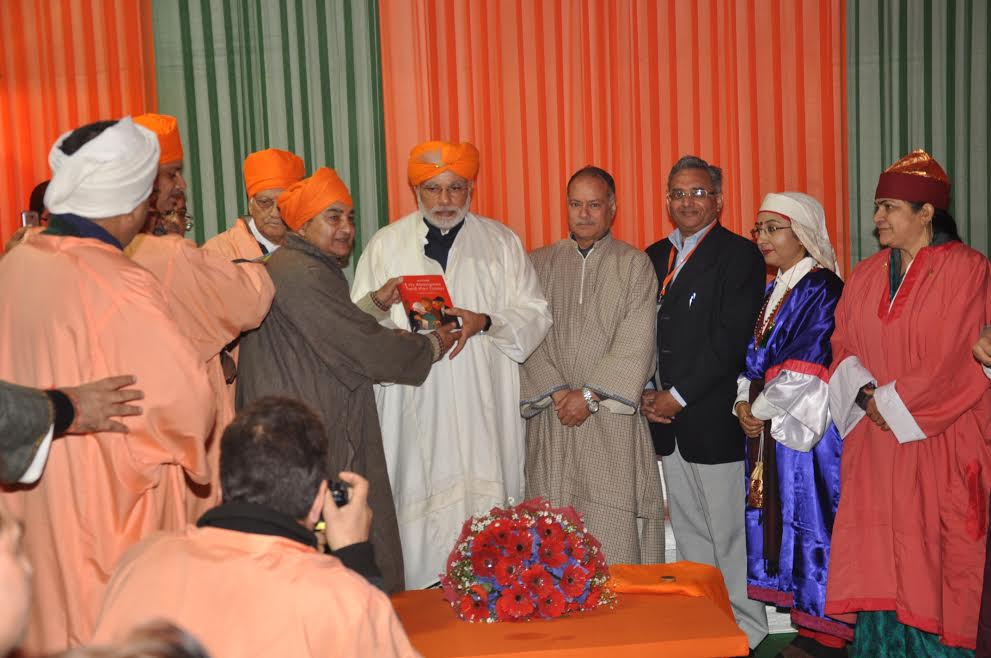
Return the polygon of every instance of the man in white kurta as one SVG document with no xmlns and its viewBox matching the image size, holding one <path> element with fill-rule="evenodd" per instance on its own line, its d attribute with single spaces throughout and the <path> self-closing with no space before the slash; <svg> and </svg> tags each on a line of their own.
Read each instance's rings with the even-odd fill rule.
<svg viewBox="0 0 991 658">
<path fill-rule="evenodd" d="M 402 542 L 407 588 L 422 588 L 437 582 L 466 518 L 512 500 L 519 502 L 523 496 L 524 422 L 519 413 L 519 366 L 542 342 L 551 324 L 551 316 L 533 268 L 517 235 L 501 223 L 468 212 L 473 184 L 478 170 L 478 152 L 473 145 L 428 142 L 413 149 L 408 167 L 410 183 L 421 209 L 381 229 L 368 244 L 356 268 L 351 298 L 360 299 L 395 276 L 442 274 L 464 329 L 449 358 L 436 363 L 422 386 L 377 385 L 376 397 Z M 409 330 L 408 320 L 401 304 L 395 304 L 383 324 Z"/>
</svg>

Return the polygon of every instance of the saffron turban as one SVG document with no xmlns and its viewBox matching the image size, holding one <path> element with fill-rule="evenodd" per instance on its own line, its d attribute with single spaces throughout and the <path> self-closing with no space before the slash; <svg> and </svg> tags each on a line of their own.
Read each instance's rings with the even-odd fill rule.
<svg viewBox="0 0 991 658">
<path fill-rule="evenodd" d="M 299 156 L 287 151 L 271 148 L 255 152 L 245 158 L 243 168 L 246 190 L 249 198 L 264 190 L 276 188 L 284 189 L 303 179 L 305 174 L 303 161 Z"/>
<path fill-rule="evenodd" d="M 893 164 L 880 175 L 874 198 L 889 198 L 918 203 L 931 203 L 935 208 L 947 210 L 949 206 L 951 185 L 945 170 L 923 149 L 916 149 Z"/>
<path fill-rule="evenodd" d="M 165 165 L 183 160 L 184 154 L 178 128 L 177 120 L 172 116 L 149 113 L 134 117 L 134 122 L 149 129 L 158 136 L 161 151 L 160 156 L 160 164 Z"/>
<path fill-rule="evenodd" d="M 315 171 L 310 177 L 294 183 L 279 196 L 277 201 L 283 220 L 294 232 L 321 212 L 338 201 L 342 201 L 348 205 L 353 206 L 352 198 L 347 187 L 332 168 L 323 167 Z"/>
<path fill-rule="evenodd" d="M 95 220 L 129 213 L 149 197 L 158 172 L 160 147 L 156 134 L 134 123 L 130 117 L 125 117 L 86 143 L 70 156 L 59 147 L 73 131 L 66 132 L 59 137 L 49 154 L 52 177 L 44 196 L 44 204 L 52 214 L 70 213 Z"/>
<path fill-rule="evenodd" d="M 798 192 L 767 193 L 758 212 L 770 212 L 788 219 L 797 238 L 813 258 L 820 266 L 839 274 L 839 266 L 829 236 L 825 221 L 825 212 L 821 204 L 814 197 Z"/>
<path fill-rule="evenodd" d="M 429 141 L 414 147 L 410 153 L 408 164 L 408 177 L 410 185 L 415 187 L 432 178 L 446 171 L 450 171 L 467 180 L 476 180 L 479 168 L 479 151 L 473 144 L 466 142 L 459 144 L 454 144 L 441 141 Z"/>
</svg>

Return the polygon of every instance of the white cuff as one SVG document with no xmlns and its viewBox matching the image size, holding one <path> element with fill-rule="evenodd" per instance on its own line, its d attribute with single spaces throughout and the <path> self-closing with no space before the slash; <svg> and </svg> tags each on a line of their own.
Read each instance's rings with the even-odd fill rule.
<svg viewBox="0 0 991 658">
<path fill-rule="evenodd" d="M 856 356 L 849 356 L 841 362 L 832 375 L 829 382 L 829 411 L 841 437 L 845 438 L 867 413 L 856 404 L 856 398 L 863 386 L 875 381 L 873 376 L 860 362 Z"/>
<path fill-rule="evenodd" d="M 682 396 L 678 392 L 676 388 L 672 387 L 673 388 L 668 389 L 669 392 L 674 398 L 683 408 L 688 406 L 687 404 Z"/>
<path fill-rule="evenodd" d="M 742 375 L 737 377 L 737 395 L 733 405 L 732 414 L 737 417 L 736 406 L 741 402 L 749 402 L 749 394 L 751 381 Z"/>
<path fill-rule="evenodd" d="M 874 400 L 878 410 L 894 434 L 899 443 L 904 443 L 926 439 L 925 435 L 913 417 L 896 391 L 896 382 L 892 381 L 876 389 L 874 395 Z"/>
<path fill-rule="evenodd" d="M 983 366 L 982 367 L 984 372 L 987 377 L 991 378 L 991 367 L 985 365 Z"/>
<path fill-rule="evenodd" d="M 31 463 L 18 481 L 21 484 L 32 484 L 40 478 L 44 470 L 50 450 L 51 444 L 54 437 L 54 425 L 50 427 L 46 436 L 37 450 Z"/>
<path fill-rule="evenodd" d="M 766 421 L 782 416 L 786 413 L 784 410 L 768 401 L 765 395 L 761 392 L 755 399 L 751 406 L 751 412 L 755 418 Z"/>
</svg>

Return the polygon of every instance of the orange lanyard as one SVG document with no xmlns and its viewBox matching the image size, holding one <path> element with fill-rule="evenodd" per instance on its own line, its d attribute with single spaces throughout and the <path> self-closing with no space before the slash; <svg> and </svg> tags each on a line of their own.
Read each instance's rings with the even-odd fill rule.
<svg viewBox="0 0 991 658">
<path fill-rule="evenodd" d="M 669 254 L 668 271 L 661 284 L 661 289 L 659 295 L 659 299 L 663 299 L 671 282 L 673 279 L 677 270 L 673 268 L 674 263 L 677 250 L 672 242 L 672 247 Z M 712 231 L 710 230 L 705 233 L 688 253 L 682 262 L 681 267 L 683 269 L 695 251 Z"/>
</svg>

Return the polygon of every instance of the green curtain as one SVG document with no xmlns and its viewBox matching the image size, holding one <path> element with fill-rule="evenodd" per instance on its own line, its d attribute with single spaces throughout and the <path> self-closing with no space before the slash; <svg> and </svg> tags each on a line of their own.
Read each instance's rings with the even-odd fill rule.
<svg viewBox="0 0 991 658">
<path fill-rule="evenodd" d="M 989 115 L 991 99 L 991 12 L 989 0 L 847 0 L 848 87 L 849 95 L 851 250 L 853 263 L 878 251 L 873 235 L 872 212 L 873 195 L 879 173 L 903 154 L 919 147 L 927 149 L 946 169 L 952 182 L 952 210 L 964 240 L 973 247 L 989 254 L 991 210 L 991 136 Z"/>
<path fill-rule="evenodd" d="M 308 174 L 320 166 L 334 167 L 349 186 L 356 204 L 357 232 L 353 264 L 376 229 L 388 222 L 378 14 L 377 0 L 154 0 L 153 19 L 159 112 L 177 116 L 185 150 L 185 174 L 189 185 L 188 202 L 195 219 L 195 238 L 199 243 L 228 227 L 248 209 L 241 168 L 245 155 L 269 147 L 288 149 L 304 158 Z"/>
</svg>

